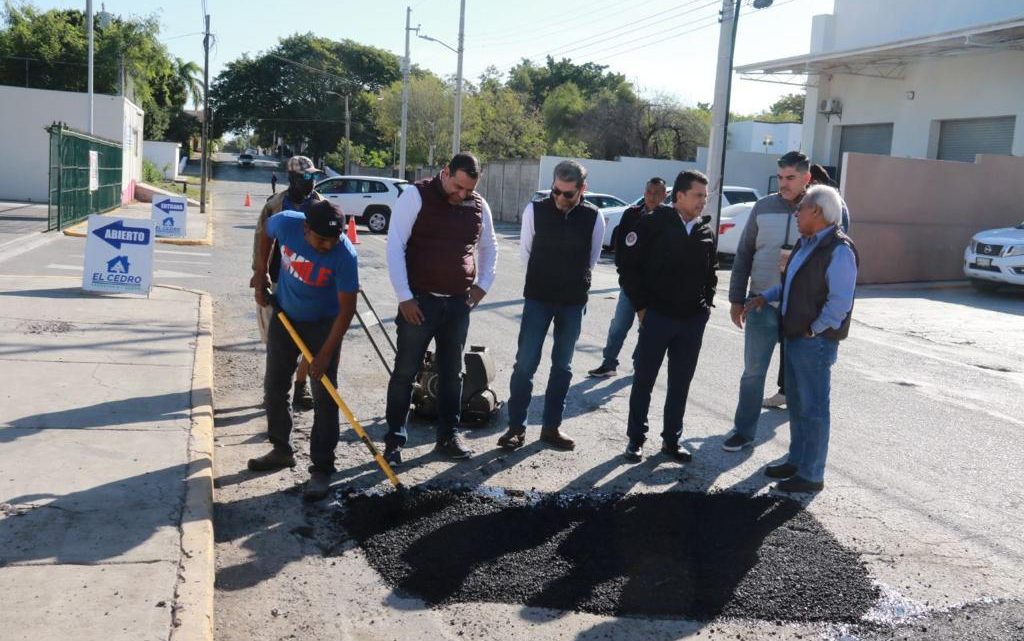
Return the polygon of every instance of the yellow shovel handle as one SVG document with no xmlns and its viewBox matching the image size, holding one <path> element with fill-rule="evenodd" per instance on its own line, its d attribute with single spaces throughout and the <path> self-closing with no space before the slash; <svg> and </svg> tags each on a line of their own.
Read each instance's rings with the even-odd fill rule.
<svg viewBox="0 0 1024 641">
<path fill-rule="evenodd" d="M 355 417 L 326 374 L 321 376 L 320 381 L 338 406 L 361 440 L 370 451 L 376 461 L 394 487 L 401 488 L 402 484 L 388 463 Z M 314 357 L 283 311 L 278 311 L 277 316 L 299 349 L 307 362 L 312 363 Z"/>
</svg>

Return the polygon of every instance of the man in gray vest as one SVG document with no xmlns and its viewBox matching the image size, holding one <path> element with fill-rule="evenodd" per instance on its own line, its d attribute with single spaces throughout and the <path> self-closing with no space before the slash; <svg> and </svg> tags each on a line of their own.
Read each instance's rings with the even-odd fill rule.
<svg viewBox="0 0 1024 641">
<path fill-rule="evenodd" d="M 780 261 L 790 250 L 798 234 L 793 214 L 811 178 L 808 158 L 796 150 L 782 156 L 777 162 L 779 191 L 760 199 L 752 208 L 738 246 L 732 269 L 729 293 L 730 315 L 735 325 L 744 330 L 744 368 L 734 420 L 734 430 L 725 440 L 723 448 L 731 453 L 753 445 L 762 405 L 765 381 L 775 347 L 780 342 L 778 305 L 772 305 L 744 314 L 744 304 L 748 297 L 758 294 L 780 283 Z M 785 397 L 777 395 L 764 401 L 766 406 L 779 406 L 785 403 Z"/>
<path fill-rule="evenodd" d="M 550 196 L 539 202 L 527 204 L 522 216 L 521 231 L 521 258 L 526 270 L 523 306 L 516 359 L 511 379 L 508 406 L 509 428 L 497 443 L 503 448 L 515 449 L 524 445 L 527 413 L 533 387 L 533 377 L 540 363 L 543 346 L 549 327 L 554 326 L 551 368 L 545 398 L 540 441 L 559 449 L 572 450 L 576 443 L 560 430 L 566 397 L 571 380 L 571 363 L 580 331 L 591 282 L 591 271 L 600 256 L 604 232 L 604 222 L 596 207 L 583 200 L 587 171 L 577 161 L 565 160 L 555 166 Z"/>
<path fill-rule="evenodd" d="M 826 186 L 815 186 L 807 190 L 798 208 L 797 223 L 800 236 L 782 276 L 782 282 L 761 293 L 745 305 L 746 313 L 763 310 L 768 303 L 780 301 L 782 335 L 785 345 L 785 376 L 790 417 L 790 447 L 786 462 L 766 467 L 766 476 L 781 479 L 776 488 L 787 492 L 817 492 L 824 488 L 824 477 L 830 430 L 831 369 L 837 358 L 839 342 L 847 337 L 851 320 L 859 261 L 854 243 L 839 228 L 844 204 L 836 189 Z"/>
</svg>

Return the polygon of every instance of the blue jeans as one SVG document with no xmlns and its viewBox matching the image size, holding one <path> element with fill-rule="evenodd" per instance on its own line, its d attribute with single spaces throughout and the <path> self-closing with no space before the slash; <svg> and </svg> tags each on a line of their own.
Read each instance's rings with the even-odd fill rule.
<svg viewBox="0 0 1024 641">
<path fill-rule="evenodd" d="M 823 481 L 830 431 L 830 378 L 832 365 L 837 361 L 838 341 L 820 336 L 811 338 L 806 337 L 785 339 L 785 358 L 787 393 L 787 403 L 789 408 L 791 436 L 788 463 L 796 466 L 798 476 L 811 481 Z"/>
<path fill-rule="evenodd" d="M 613 318 L 610 325 L 605 346 L 603 350 L 603 356 L 602 367 L 610 367 L 615 368 L 619 365 L 618 356 L 621 350 L 635 319 L 635 309 L 624 291 L 620 291 Z"/>
<path fill-rule="evenodd" d="M 737 434 L 751 440 L 755 437 L 758 421 L 761 411 L 765 382 L 774 350 L 779 341 L 779 310 L 773 306 L 766 305 L 760 310 L 752 310 L 747 314 L 744 335 L 744 370 L 741 378 L 739 396 L 734 419 L 734 426 Z"/>
<path fill-rule="evenodd" d="M 547 303 L 532 299 L 525 299 L 518 339 L 516 359 L 511 378 L 508 405 L 509 429 L 522 429 L 526 427 L 527 412 L 533 389 L 533 377 L 540 363 L 544 341 L 550 326 L 554 323 L 552 361 L 545 397 L 542 424 L 544 428 L 556 428 L 561 425 L 565 402 L 571 379 L 571 364 L 576 344 L 580 334 L 585 305 L 571 305 Z"/>
<path fill-rule="evenodd" d="M 695 372 L 703 336 L 710 314 L 707 310 L 686 318 L 669 317 L 649 308 L 641 325 L 633 384 L 630 396 L 627 435 L 632 443 L 644 443 L 649 428 L 648 415 L 652 391 L 666 353 L 668 357 L 668 375 L 666 399 L 664 404 L 662 439 L 664 443 L 671 446 L 677 444 L 682 434 L 684 413 L 690 385 Z"/>
<path fill-rule="evenodd" d="M 300 351 L 275 313 L 271 321 L 268 330 L 266 365 L 264 383 L 264 395 L 269 437 L 275 450 L 291 453 L 290 435 L 293 425 L 288 401 Z M 319 380 L 310 380 L 314 406 L 314 418 L 310 438 L 310 456 L 315 469 L 328 474 L 335 472 L 335 449 L 338 443 L 340 426 L 339 409 L 327 390 Z M 334 316 L 322 320 L 309 322 L 291 321 L 300 337 L 314 355 L 318 353 L 327 339 L 334 321 Z M 340 347 L 325 370 L 330 381 L 336 386 Z"/>
<path fill-rule="evenodd" d="M 435 353 L 438 375 L 438 426 L 436 436 L 438 442 L 446 440 L 456 433 L 461 417 L 463 351 L 468 331 L 470 310 L 464 296 L 441 297 L 428 294 L 417 294 L 415 298 L 424 317 L 420 325 L 409 324 L 399 312 L 397 316 L 397 355 L 387 391 L 386 418 L 389 430 L 385 438 L 385 447 L 403 447 L 407 441 L 406 427 L 415 377 L 421 368 L 425 353 L 433 339 L 436 343 Z"/>
</svg>

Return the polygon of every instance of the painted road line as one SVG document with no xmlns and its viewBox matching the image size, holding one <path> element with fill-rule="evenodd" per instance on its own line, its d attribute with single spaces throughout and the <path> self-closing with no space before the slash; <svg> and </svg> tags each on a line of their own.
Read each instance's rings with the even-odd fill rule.
<svg viewBox="0 0 1024 641">
<path fill-rule="evenodd" d="M 210 257 L 213 255 L 210 253 L 169 250 L 157 249 L 155 251 L 156 254 L 181 255 L 187 256 L 204 257 Z"/>
</svg>

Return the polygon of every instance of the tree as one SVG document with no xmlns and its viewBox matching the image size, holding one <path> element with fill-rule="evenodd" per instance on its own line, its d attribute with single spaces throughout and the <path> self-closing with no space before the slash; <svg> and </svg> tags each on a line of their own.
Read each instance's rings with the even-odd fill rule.
<svg viewBox="0 0 1024 641">
<path fill-rule="evenodd" d="M 805 94 L 797 93 L 785 95 L 772 104 L 769 110 L 772 115 L 778 118 L 796 122 L 802 122 L 804 112 Z"/>
<path fill-rule="evenodd" d="M 495 73 L 489 71 L 481 77 L 479 89 L 465 98 L 463 113 L 463 141 L 467 149 L 471 149 L 484 161 L 495 159 L 534 158 L 543 154 L 547 147 L 544 124 L 540 114 L 528 106 L 526 96 L 503 86 Z"/>
<path fill-rule="evenodd" d="M 432 74 L 420 72 L 411 77 L 409 85 L 407 146 L 407 164 L 433 166 L 439 157 L 446 156 L 450 153 L 453 122 L 453 95 L 450 87 Z M 399 130 L 401 115 L 401 103 L 402 83 L 397 81 L 381 92 L 375 115 L 377 126 L 384 140 L 394 139 Z"/>
<path fill-rule="evenodd" d="M 257 140 L 274 143 L 278 137 L 316 159 L 336 149 L 344 133 L 344 100 L 337 94 L 350 96 L 353 143 L 378 146 L 380 133 L 376 126 L 372 95 L 399 78 L 398 58 L 392 53 L 348 40 L 336 41 L 308 34 L 297 34 L 281 40 L 276 47 L 253 58 L 246 55 L 228 64 L 212 83 L 209 100 L 214 111 L 212 125 L 215 133 L 253 131 Z"/>
<path fill-rule="evenodd" d="M 185 87 L 192 100 L 193 109 L 198 112 L 202 103 L 202 68 L 196 63 L 192 61 L 186 61 L 180 58 L 176 58 L 175 61 L 176 72 L 178 79 Z"/>
</svg>

